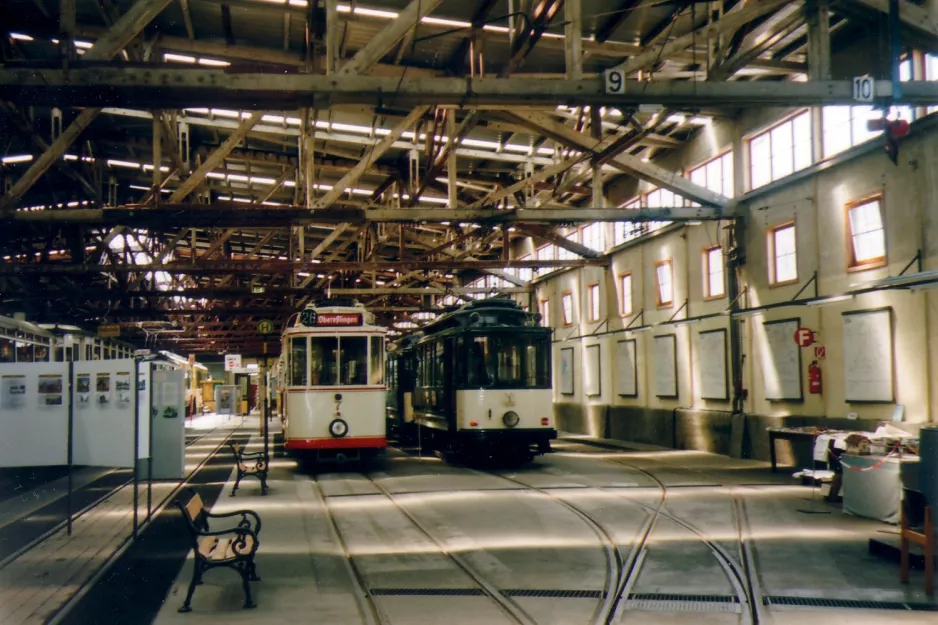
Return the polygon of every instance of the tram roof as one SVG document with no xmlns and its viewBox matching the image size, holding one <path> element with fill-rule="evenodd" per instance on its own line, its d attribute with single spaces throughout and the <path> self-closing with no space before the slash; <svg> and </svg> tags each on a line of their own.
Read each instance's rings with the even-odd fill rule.
<svg viewBox="0 0 938 625">
<path fill-rule="evenodd" d="M 469 330 L 504 329 L 508 328 L 521 329 L 545 329 L 538 325 L 539 315 L 527 312 L 516 302 L 508 298 L 488 298 L 471 302 L 457 310 L 443 315 L 422 329 L 425 336 L 431 336 L 449 330 Z"/>
</svg>

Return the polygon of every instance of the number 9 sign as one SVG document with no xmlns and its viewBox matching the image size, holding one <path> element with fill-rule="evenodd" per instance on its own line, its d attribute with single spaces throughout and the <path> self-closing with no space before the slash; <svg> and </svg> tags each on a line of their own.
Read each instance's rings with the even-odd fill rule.
<svg viewBox="0 0 938 625">
<path fill-rule="evenodd" d="M 618 69 L 605 70 L 605 94 L 625 94 L 625 77 L 622 71 Z"/>
</svg>

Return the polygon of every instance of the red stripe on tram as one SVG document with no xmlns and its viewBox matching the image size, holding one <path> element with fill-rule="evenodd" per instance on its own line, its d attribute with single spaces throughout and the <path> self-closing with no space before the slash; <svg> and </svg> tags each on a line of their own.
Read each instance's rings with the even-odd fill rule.
<svg viewBox="0 0 938 625">
<path fill-rule="evenodd" d="M 301 439 L 287 439 L 284 444 L 285 449 L 292 450 L 339 449 L 360 448 L 383 448 L 387 446 L 387 437 L 355 437 L 333 438 Z"/>
</svg>

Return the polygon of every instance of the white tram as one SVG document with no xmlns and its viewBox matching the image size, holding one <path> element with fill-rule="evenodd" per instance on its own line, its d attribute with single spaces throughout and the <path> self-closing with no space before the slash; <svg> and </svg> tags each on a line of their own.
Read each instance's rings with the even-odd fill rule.
<svg viewBox="0 0 938 625">
<path fill-rule="evenodd" d="M 374 316 L 356 301 L 349 299 L 332 299 L 314 303 L 292 317 L 282 335 L 283 370 L 280 376 L 284 447 L 287 451 L 315 455 L 316 460 L 341 462 L 366 458 L 382 452 L 387 445 L 385 407 L 385 343 L 386 329 L 374 324 Z"/>
</svg>

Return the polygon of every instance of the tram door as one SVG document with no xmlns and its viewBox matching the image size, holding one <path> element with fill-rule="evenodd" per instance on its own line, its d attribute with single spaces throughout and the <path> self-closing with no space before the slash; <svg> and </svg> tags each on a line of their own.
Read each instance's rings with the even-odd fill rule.
<svg viewBox="0 0 938 625">
<path fill-rule="evenodd" d="M 444 365 L 443 373 L 444 377 L 442 406 L 447 417 L 450 432 L 454 432 L 457 430 L 456 397 L 455 386 L 456 388 L 456 370 L 455 363 L 457 358 L 456 347 L 456 339 L 452 337 L 445 338 L 443 359 Z"/>
</svg>

